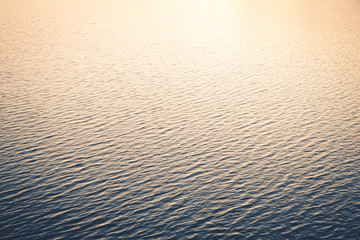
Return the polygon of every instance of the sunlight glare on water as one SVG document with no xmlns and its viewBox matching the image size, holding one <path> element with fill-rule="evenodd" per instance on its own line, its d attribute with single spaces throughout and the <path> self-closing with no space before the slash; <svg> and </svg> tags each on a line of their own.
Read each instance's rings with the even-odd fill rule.
<svg viewBox="0 0 360 240">
<path fill-rule="evenodd" d="M 149 0 L 103 0 L 53 0 L 2 0 L 0 14 L 0 239 L 359 239 L 360 227 L 359 157 L 360 153 L 360 3 L 356 0 L 266 0 Z"/>
</svg>

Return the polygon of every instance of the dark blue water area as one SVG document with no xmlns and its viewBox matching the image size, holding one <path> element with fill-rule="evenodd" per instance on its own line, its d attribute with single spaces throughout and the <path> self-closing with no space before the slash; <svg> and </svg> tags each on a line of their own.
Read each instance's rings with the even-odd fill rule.
<svg viewBox="0 0 360 240">
<path fill-rule="evenodd" d="M 39 154 L 41 148 L 38 144 L 30 143 L 25 146 L 10 147 L 4 140 L 2 147 L 0 202 L 0 239 L 359 239 L 360 227 L 360 211 L 359 174 L 355 169 L 358 163 L 358 154 L 346 150 L 327 153 L 313 166 L 299 162 L 311 162 L 310 158 L 298 156 L 290 160 L 279 158 L 277 163 L 262 164 L 263 158 L 254 159 L 239 158 L 229 155 L 221 160 L 230 165 L 216 168 L 203 167 L 211 158 L 204 160 L 202 155 L 194 155 L 185 158 L 197 163 L 192 166 L 165 166 L 158 162 L 158 171 L 154 174 L 154 163 L 144 159 L 142 163 L 135 162 L 131 157 L 115 159 L 98 157 L 89 164 L 89 156 L 55 156 L 45 157 Z M 297 161 L 297 167 L 290 172 L 285 165 L 281 172 L 274 166 L 282 162 Z M 166 156 L 158 156 L 152 161 L 161 161 Z M 248 161 L 247 166 L 240 166 L 241 160 Z M 133 170 L 127 167 L 136 164 Z M 344 165 L 340 163 L 348 158 Z M 110 161 L 120 161 L 116 164 Z"/>
</svg>

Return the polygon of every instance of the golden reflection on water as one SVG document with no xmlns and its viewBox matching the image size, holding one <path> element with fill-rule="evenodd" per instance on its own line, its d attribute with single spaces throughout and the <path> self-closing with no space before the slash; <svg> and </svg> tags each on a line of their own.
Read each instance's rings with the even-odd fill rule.
<svg viewBox="0 0 360 240">
<path fill-rule="evenodd" d="M 2 68 L 19 77 L 28 76 L 38 76 L 31 81 L 37 81 L 45 89 L 49 87 L 49 82 L 41 80 L 44 75 L 46 79 L 79 78 L 86 78 L 93 73 L 99 76 L 107 75 L 111 78 L 130 79 L 139 79 L 131 83 L 135 92 L 140 91 L 149 96 L 157 93 L 158 89 L 149 89 L 145 81 L 158 81 L 160 86 L 165 83 L 169 88 L 190 83 L 188 88 L 205 89 L 218 81 L 224 81 L 212 91 L 229 92 L 242 83 L 246 86 L 251 81 L 266 89 L 275 89 L 283 87 L 283 91 L 279 96 L 283 99 L 298 99 L 301 94 L 304 105 L 319 101 L 319 106 L 328 107 L 336 100 L 320 101 L 340 87 L 354 91 L 358 89 L 359 65 L 359 4 L 355 1 L 347 1 L 347 4 L 341 4 L 336 1 L 312 1 L 258 0 L 254 1 L 242 0 L 196 0 L 176 1 L 156 0 L 116 1 L 108 0 L 104 3 L 97 1 L 4 1 L 1 17 L 5 27 L 1 39 L 2 63 Z M 258 95 L 258 101 L 273 100 L 276 91 L 268 95 Z M 208 92 L 204 90 L 196 92 L 196 97 L 206 99 Z M 32 102 L 36 102 L 31 92 L 30 87 L 24 92 Z M 285 90 L 288 86 L 298 86 L 297 91 Z M 17 85 L 7 84 L 5 88 L 17 88 Z M 29 68 L 28 63 L 33 63 L 37 68 Z M 347 85 L 341 85 L 342 78 L 347 81 Z M 26 8 L 18 8 L 18 4 L 25 4 Z M 112 76 L 112 72 L 118 71 L 118 75 Z M 79 91 L 81 84 L 75 86 Z"/>
</svg>

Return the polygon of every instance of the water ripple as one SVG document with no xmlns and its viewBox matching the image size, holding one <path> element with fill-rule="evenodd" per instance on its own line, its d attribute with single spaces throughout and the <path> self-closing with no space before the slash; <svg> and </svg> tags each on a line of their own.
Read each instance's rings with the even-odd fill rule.
<svg viewBox="0 0 360 240">
<path fill-rule="evenodd" d="M 85 6 L 81 1 L 48 3 L 40 0 L 32 1 L 5 1 L 1 10 L 0 63 L 0 239 L 359 239 L 360 225 L 359 157 L 360 153 L 360 78 L 359 5 L 357 1 L 325 2 L 295 1 L 283 4 L 276 0 L 261 4 L 248 1 L 174 1 L 160 4 L 138 0 L 126 3 L 88 1 Z"/>
</svg>

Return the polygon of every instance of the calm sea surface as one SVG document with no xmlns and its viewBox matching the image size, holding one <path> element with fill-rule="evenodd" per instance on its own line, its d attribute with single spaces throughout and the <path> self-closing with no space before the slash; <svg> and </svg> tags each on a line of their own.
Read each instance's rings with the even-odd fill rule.
<svg viewBox="0 0 360 240">
<path fill-rule="evenodd" d="M 355 0 L 123 0 L 2 0 L 0 4 L 0 239 L 360 239 L 360 2 Z"/>
</svg>

